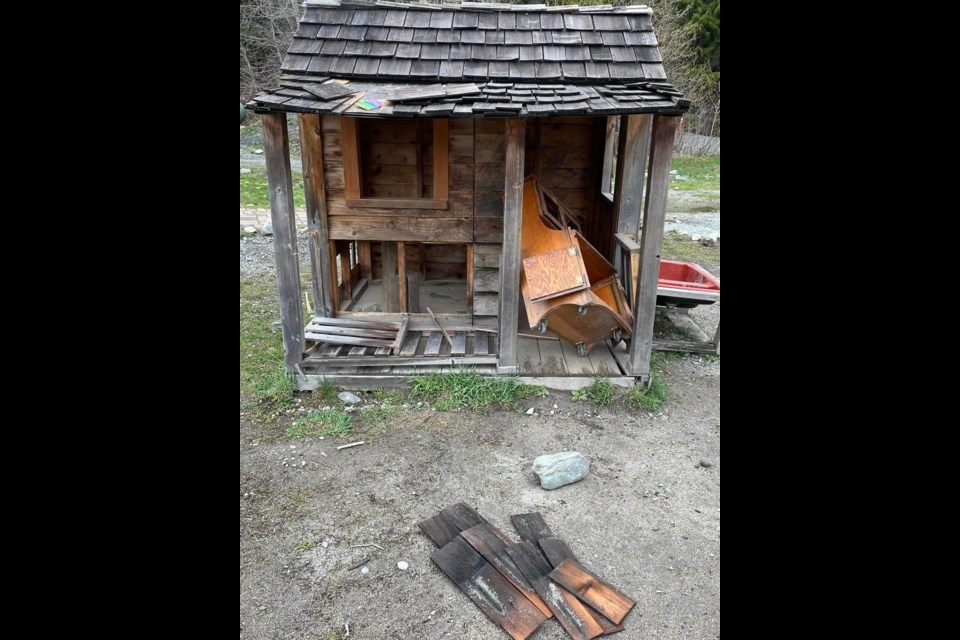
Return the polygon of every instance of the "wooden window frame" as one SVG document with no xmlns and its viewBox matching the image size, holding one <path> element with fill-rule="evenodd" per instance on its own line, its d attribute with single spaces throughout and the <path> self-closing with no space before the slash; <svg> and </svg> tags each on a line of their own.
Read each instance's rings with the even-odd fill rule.
<svg viewBox="0 0 960 640">
<path fill-rule="evenodd" d="M 613 160 L 618 154 L 618 124 L 619 116 L 608 116 L 606 126 L 604 155 L 600 185 L 601 196 L 605 198 L 612 204 L 614 200 L 614 191 L 615 187 L 611 188 L 613 176 Z"/>
<path fill-rule="evenodd" d="M 359 118 L 343 117 L 341 127 L 345 196 L 347 206 L 355 208 L 444 209 L 448 209 L 448 121 L 444 119 L 433 119 L 433 160 L 434 198 L 378 198 L 362 196 L 359 139 Z"/>
</svg>

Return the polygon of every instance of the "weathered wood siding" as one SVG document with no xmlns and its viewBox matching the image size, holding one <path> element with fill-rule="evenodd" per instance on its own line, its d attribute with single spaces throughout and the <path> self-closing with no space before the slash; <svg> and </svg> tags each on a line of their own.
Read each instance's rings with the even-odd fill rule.
<svg viewBox="0 0 960 640">
<path fill-rule="evenodd" d="M 503 237 L 505 119 L 449 119 L 449 192 L 447 209 L 398 209 L 346 206 L 340 119 L 335 116 L 322 117 L 324 175 L 330 238 L 338 240 L 361 240 L 363 257 L 369 245 L 369 273 L 374 279 L 382 277 L 381 241 L 404 241 L 407 272 L 422 272 L 428 278 L 461 278 L 467 276 L 467 243 L 474 243 L 472 271 L 474 278 L 472 313 L 476 322 L 497 317 L 499 305 L 501 245 Z M 559 118 L 531 119 L 526 126 L 524 175 L 537 174 L 573 212 L 587 221 L 584 230 L 609 231 L 609 225 L 592 220 L 599 207 L 595 195 L 602 157 L 602 146 L 597 154 L 596 118 Z M 416 181 L 409 168 L 415 166 L 414 126 L 408 122 L 386 122 L 365 130 L 361 151 L 366 180 L 373 180 L 371 188 L 384 197 L 409 197 L 407 180 Z M 425 143 L 422 148 L 424 197 L 433 196 L 433 152 L 431 127 L 423 126 L 420 133 Z M 610 213 L 607 209 L 600 214 L 608 220 Z M 361 259 L 361 269 L 368 269 L 365 259 Z M 376 158 L 370 166 L 364 158 Z"/>
<path fill-rule="evenodd" d="M 344 240 L 387 240 L 413 242 L 460 243 L 473 242 L 473 122 L 468 120 L 449 120 L 449 188 L 447 209 L 348 207 L 346 201 L 341 127 L 339 117 L 328 116 L 323 118 L 323 151 L 330 238 Z M 405 164 L 413 146 L 407 140 L 413 132 L 408 122 L 383 121 L 381 125 L 366 130 L 366 155 L 361 148 L 361 163 L 367 179 L 374 178 L 373 188 L 385 196 L 403 191 L 402 180 L 410 177 L 402 172 L 410 170 Z M 432 129 L 425 126 L 423 132 L 424 192 L 431 197 L 434 192 L 433 171 L 427 169 L 433 166 Z M 394 151 L 390 149 L 391 136 L 397 139 Z"/>
</svg>

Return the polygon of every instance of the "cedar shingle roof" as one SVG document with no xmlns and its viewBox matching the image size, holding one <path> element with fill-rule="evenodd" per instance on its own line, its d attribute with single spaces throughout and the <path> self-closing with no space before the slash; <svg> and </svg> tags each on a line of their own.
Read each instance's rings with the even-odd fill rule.
<svg viewBox="0 0 960 640">
<path fill-rule="evenodd" d="M 639 6 L 554 7 L 464 2 L 460 4 L 417 4 L 364 0 L 310 0 L 282 66 L 281 85 L 255 98 L 255 111 L 290 111 L 371 116 L 451 116 L 645 113 L 680 113 L 690 104 L 667 82 L 648 7 Z M 360 100 L 380 100 L 384 106 L 366 111 L 355 104 Z"/>
</svg>

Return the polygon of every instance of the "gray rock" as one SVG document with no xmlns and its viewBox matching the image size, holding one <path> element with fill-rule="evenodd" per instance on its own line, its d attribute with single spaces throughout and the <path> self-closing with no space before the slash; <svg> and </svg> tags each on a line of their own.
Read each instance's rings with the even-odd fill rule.
<svg viewBox="0 0 960 640">
<path fill-rule="evenodd" d="M 404 561 L 400 561 L 397 565 L 398 569 L 402 570 L 400 571 L 405 571 L 409 568 L 409 564 L 408 563 Z"/>
<path fill-rule="evenodd" d="M 578 452 L 563 452 L 554 454 L 544 455 L 535 459 L 532 469 L 539 479 L 542 489 L 550 490 L 579 481 L 589 473 L 589 464 L 586 458 Z"/>
<path fill-rule="evenodd" d="M 352 392 L 345 391 L 338 394 L 338 399 L 343 402 L 350 404 L 356 404 L 362 402 L 361 398 Z"/>
<path fill-rule="evenodd" d="M 257 229 L 253 226 L 245 226 L 243 230 L 247 233 L 255 233 Z"/>
<path fill-rule="evenodd" d="M 705 468 L 709 468 L 713 466 L 711 462 L 705 460 L 701 460 L 699 465 Z"/>
<path fill-rule="evenodd" d="M 525 412 L 526 414 L 527 415 L 535 415 L 535 408 L 531 407 Z"/>
<path fill-rule="evenodd" d="M 252 170 L 248 168 L 240 168 L 240 174 L 251 174 L 252 172 Z"/>
<path fill-rule="evenodd" d="M 268 220 L 263 225 L 261 230 L 262 234 L 268 236 L 272 235 L 272 221 Z"/>
<path fill-rule="evenodd" d="M 252 152 L 255 154 L 262 154 L 265 152 L 261 149 L 257 149 Z"/>
</svg>

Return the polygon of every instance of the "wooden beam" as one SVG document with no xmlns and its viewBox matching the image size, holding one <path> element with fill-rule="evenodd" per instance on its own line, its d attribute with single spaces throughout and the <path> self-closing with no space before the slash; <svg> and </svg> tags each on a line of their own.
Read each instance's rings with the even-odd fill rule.
<svg viewBox="0 0 960 640">
<path fill-rule="evenodd" d="M 649 152 L 652 115 L 646 114 L 621 116 L 619 144 L 614 199 L 615 233 L 637 234 L 639 229 L 641 204 L 644 185 L 644 166 Z M 620 249 L 618 245 L 614 247 L 613 264 L 620 265 Z M 626 274 L 620 274 L 622 279 Z"/>
<path fill-rule="evenodd" d="M 286 113 L 270 113 L 263 116 L 262 121 L 272 225 L 274 230 L 274 244 L 284 350 L 284 360 L 287 372 L 293 374 L 303 358 L 304 341 L 298 253 L 295 226 L 295 218 Z"/>
<path fill-rule="evenodd" d="M 361 199 L 361 176 L 359 156 L 359 142 L 358 123 L 356 118 L 341 117 L 341 143 L 343 162 L 345 200 Z"/>
<path fill-rule="evenodd" d="M 667 199 L 669 191 L 670 171 L 677 120 L 676 116 L 655 115 L 653 123 L 651 149 L 649 163 L 649 177 L 646 194 L 642 230 L 638 287 L 633 334 L 630 345 L 630 375 L 649 377 L 656 305 L 657 289 Z"/>
<path fill-rule="evenodd" d="M 327 241 L 328 253 L 330 260 L 330 271 L 331 277 L 330 284 L 331 290 L 333 294 L 332 299 L 334 314 L 340 311 L 341 304 L 340 293 L 340 286 L 337 280 L 337 269 L 338 259 L 336 251 L 336 241 L 331 239 Z"/>
<path fill-rule="evenodd" d="M 327 215 L 322 143 L 322 129 L 321 116 L 314 114 L 298 114 L 301 143 L 301 149 L 308 228 L 310 237 L 310 252 L 314 298 L 316 302 L 316 315 L 330 318 L 334 313 L 333 297 L 330 288 L 330 260 L 329 256 Z"/>
<path fill-rule="evenodd" d="M 448 133 L 448 119 L 434 119 L 433 124 L 433 146 L 434 200 L 445 201 L 448 197 L 449 164 L 448 159 L 449 150 Z"/>
<path fill-rule="evenodd" d="M 397 249 L 398 288 L 399 294 L 399 304 L 401 313 L 408 313 L 407 287 L 406 272 L 406 259 L 405 244 L 401 242 L 396 243 Z"/>
<path fill-rule="evenodd" d="M 616 134 L 617 128 L 618 116 L 608 116 L 606 121 L 604 150 L 600 186 L 600 193 L 612 193 L 611 188 L 611 180 L 613 173 L 613 160 L 615 155 L 618 142 Z"/>
<path fill-rule="evenodd" d="M 500 319 L 499 348 L 500 363 L 499 370 L 503 373 L 517 373 L 517 336 L 520 269 L 520 239 L 523 199 L 524 176 L 525 136 L 526 120 L 511 118 L 506 121 L 503 238 L 499 319 Z"/>
<path fill-rule="evenodd" d="M 371 243 L 367 240 L 358 241 L 358 260 L 361 270 L 361 277 L 372 281 L 372 260 Z"/>
<path fill-rule="evenodd" d="M 397 259 L 398 247 L 396 242 L 384 241 L 381 244 L 382 268 L 382 311 L 389 313 L 395 313 L 400 311 L 401 305 L 399 295 L 399 285 L 397 271 Z"/>
<path fill-rule="evenodd" d="M 467 290 L 466 297 L 467 311 L 472 314 L 473 307 L 474 287 L 474 279 L 475 275 L 474 266 L 474 244 L 470 243 L 466 245 L 466 260 L 467 258 L 466 270 Z M 421 254 L 425 256 L 425 247 Z"/>
</svg>

